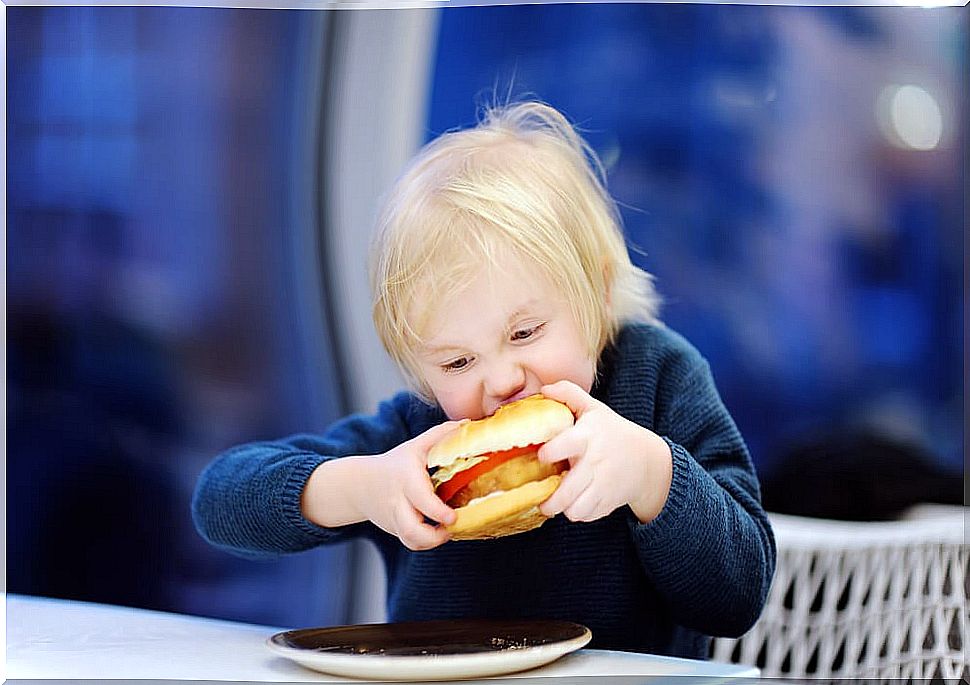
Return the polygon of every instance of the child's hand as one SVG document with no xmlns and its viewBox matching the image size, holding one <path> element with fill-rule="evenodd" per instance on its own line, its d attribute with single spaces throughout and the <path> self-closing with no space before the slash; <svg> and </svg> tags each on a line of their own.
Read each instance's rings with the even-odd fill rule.
<svg viewBox="0 0 970 685">
<path fill-rule="evenodd" d="M 439 425 L 381 455 L 365 458 L 361 475 L 363 487 L 359 488 L 358 507 L 362 514 L 383 530 L 399 538 L 406 547 L 413 550 L 429 549 L 445 543 L 451 537 L 443 526 L 433 526 L 423 522 L 425 517 L 446 525 L 454 523 L 456 513 L 435 495 L 427 470 L 427 453 L 430 448 L 458 426 L 460 422 L 450 421 Z"/>
<path fill-rule="evenodd" d="M 672 474 L 672 455 L 666 442 L 653 432 L 620 416 L 570 381 L 561 381 L 541 388 L 542 395 L 565 403 L 577 417 L 575 425 L 559 434 L 540 448 L 538 453 L 540 461 L 551 462 L 569 459 L 570 469 L 553 495 L 540 506 L 541 512 L 549 517 L 563 512 L 572 521 L 591 521 L 604 517 L 619 507 L 628 504 L 641 522 L 648 522 L 659 514 L 668 496 Z"/>
</svg>

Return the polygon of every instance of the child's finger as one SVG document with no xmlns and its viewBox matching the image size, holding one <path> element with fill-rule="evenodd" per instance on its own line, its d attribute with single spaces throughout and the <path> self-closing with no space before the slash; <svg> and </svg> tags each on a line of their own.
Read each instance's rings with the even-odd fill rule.
<svg viewBox="0 0 970 685">
<path fill-rule="evenodd" d="M 586 433 L 579 427 L 573 427 L 565 430 L 541 446 L 537 452 L 537 456 L 540 462 L 547 463 L 553 463 L 582 456 L 586 451 L 588 444 Z"/>
<path fill-rule="evenodd" d="M 453 509 L 449 507 L 435 494 L 429 479 L 425 479 L 423 483 L 418 484 L 409 489 L 408 496 L 413 506 L 422 514 L 428 518 L 445 525 L 451 525 L 457 516 Z"/>
<path fill-rule="evenodd" d="M 563 514 L 570 520 L 576 522 L 588 522 L 600 517 L 596 514 L 602 505 L 602 498 L 596 493 L 594 488 L 586 488 L 573 503 L 564 509 Z"/>
<path fill-rule="evenodd" d="M 437 425 L 429 429 L 420 435 L 411 440 L 411 444 L 418 448 L 426 458 L 426 453 L 433 445 L 442 440 L 448 435 L 458 429 L 458 427 L 467 422 L 467 420 L 459 421 L 447 421 Z"/>
<path fill-rule="evenodd" d="M 441 545 L 449 539 L 450 535 L 443 527 L 434 527 L 425 523 L 417 511 L 408 505 L 399 512 L 397 517 L 398 525 L 398 537 L 407 548 L 416 551 L 428 549 Z"/>
<path fill-rule="evenodd" d="M 579 386 L 570 381 L 562 380 L 555 383 L 542 386 L 540 393 L 544 396 L 566 404 L 574 415 L 578 418 L 597 405 L 597 401 Z"/>
<path fill-rule="evenodd" d="M 556 491 L 544 502 L 540 506 L 540 512 L 544 515 L 550 517 L 557 515 L 570 506 L 592 483 L 592 470 L 580 462 L 577 466 L 566 473 Z"/>
</svg>

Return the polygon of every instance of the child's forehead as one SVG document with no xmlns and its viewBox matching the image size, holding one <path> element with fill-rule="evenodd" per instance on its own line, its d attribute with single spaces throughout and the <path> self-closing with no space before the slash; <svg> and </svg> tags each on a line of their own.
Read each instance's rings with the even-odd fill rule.
<svg viewBox="0 0 970 685">
<path fill-rule="evenodd" d="M 523 262 L 507 261 L 493 264 L 484 264 L 467 272 L 465 280 L 447 292 L 429 292 L 427 296 L 415 298 L 412 316 L 422 334 L 423 342 L 427 342 L 443 333 L 459 333 L 466 328 L 491 328 L 502 331 L 526 316 L 545 316 L 558 305 L 561 298 L 553 285 L 537 266 Z"/>
</svg>

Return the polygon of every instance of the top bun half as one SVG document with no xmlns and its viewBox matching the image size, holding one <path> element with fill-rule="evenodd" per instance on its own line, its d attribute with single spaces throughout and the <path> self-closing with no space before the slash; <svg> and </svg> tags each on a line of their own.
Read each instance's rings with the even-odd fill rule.
<svg viewBox="0 0 970 685">
<path fill-rule="evenodd" d="M 456 460 L 478 456 L 486 453 L 543 443 L 574 424 L 574 417 L 568 406 L 538 394 L 502 406 L 491 416 L 463 424 L 429 450 L 427 464 L 429 468 L 447 466 Z"/>
</svg>

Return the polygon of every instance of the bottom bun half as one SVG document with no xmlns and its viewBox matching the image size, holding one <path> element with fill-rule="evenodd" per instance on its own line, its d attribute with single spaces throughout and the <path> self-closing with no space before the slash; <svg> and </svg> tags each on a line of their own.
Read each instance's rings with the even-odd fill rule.
<svg viewBox="0 0 970 685">
<path fill-rule="evenodd" d="M 506 492 L 490 496 L 456 509 L 457 517 L 455 523 L 447 527 L 452 540 L 467 540 L 490 539 L 528 531 L 541 526 L 548 518 L 539 511 L 538 506 L 552 495 L 560 483 L 562 476 L 554 475 L 541 480 L 529 482 Z"/>
</svg>

